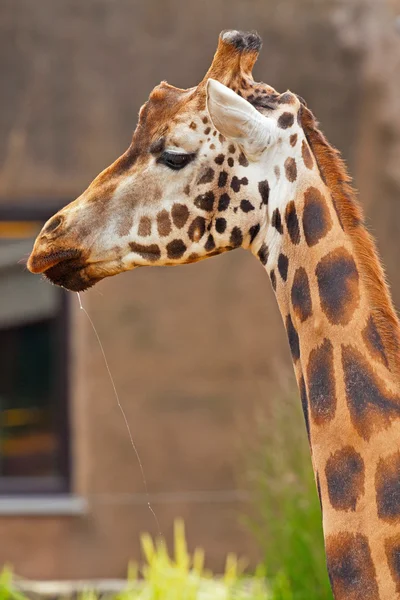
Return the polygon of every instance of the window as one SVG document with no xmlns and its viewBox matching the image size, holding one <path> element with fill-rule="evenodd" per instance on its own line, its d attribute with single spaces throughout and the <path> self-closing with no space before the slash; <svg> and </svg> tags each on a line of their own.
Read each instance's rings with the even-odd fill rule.
<svg viewBox="0 0 400 600">
<path fill-rule="evenodd" d="M 24 210 L 12 211 L 0 206 L 0 494 L 21 494 L 66 493 L 69 489 L 68 409 L 67 336 L 68 312 L 67 295 L 64 291 L 45 282 L 38 276 L 31 275 L 23 265 L 31 250 L 34 239 L 46 219 L 58 209 L 52 208 L 48 213 Z"/>
</svg>

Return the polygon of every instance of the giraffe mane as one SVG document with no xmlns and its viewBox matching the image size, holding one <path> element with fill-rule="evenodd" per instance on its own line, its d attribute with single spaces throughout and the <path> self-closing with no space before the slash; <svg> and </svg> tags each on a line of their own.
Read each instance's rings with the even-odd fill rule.
<svg viewBox="0 0 400 600">
<path fill-rule="evenodd" d="M 321 178 L 330 190 L 333 205 L 343 230 L 348 234 L 352 242 L 355 255 L 358 260 L 361 273 L 371 305 L 374 318 L 388 355 L 389 364 L 396 372 L 400 372 L 400 328 L 398 318 L 391 298 L 385 273 L 373 237 L 366 228 L 364 214 L 352 184 L 352 179 L 338 150 L 329 144 L 323 133 L 318 128 L 318 123 L 313 114 L 306 106 L 302 105 L 299 111 L 299 121 L 302 127 L 319 169 Z"/>
</svg>

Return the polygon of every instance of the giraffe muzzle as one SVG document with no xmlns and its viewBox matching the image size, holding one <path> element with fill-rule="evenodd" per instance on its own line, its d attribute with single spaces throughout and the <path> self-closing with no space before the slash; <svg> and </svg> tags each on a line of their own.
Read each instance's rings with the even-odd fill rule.
<svg viewBox="0 0 400 600">
<path fill-rule="evenodd" d="M 29 271 L 35 274 L 45 273 L 48 270 L 65 261 L 70 261 L 79 259 L 82 253 L 80 250 L 74 249 L 68 250 L 61 250 L 53 252 L 41 253 L 36 253 L 34 249 L 28 260 L 27 265 Z"/>
<path fill-rule="evenodd" d="M 86 275 L 85 270 L 88 266 L 81 250 L 74 249 L 37 254 L 33 251 L 28 261 L 27 266 L 32 273 L 42 273 L 44 277 L 54 284 L 65 288 L 71 291 L 83 291 L 94 285 L 98 280 L 98 278 L 91 278 Z"/>
<path fill-rule="evenodd" d="M 70 259 L 57 264 L 44 272 L 45 277 L 54 284 L 64 288 L 70 291 L 78 292 L 83 291 L 91 287 L 101 279 L 93 277 L 88 277 L 85 270 L 87 266 L 78 260 Z"/>
</svg>

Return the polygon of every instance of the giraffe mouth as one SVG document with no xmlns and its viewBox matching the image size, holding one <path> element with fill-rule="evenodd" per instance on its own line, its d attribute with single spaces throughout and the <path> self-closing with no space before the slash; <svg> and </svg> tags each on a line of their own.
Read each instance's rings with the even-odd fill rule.
<svg viewBox="0 0 400 600">
<path fill-rule="evenodd" d="M 117 258 L 105 259 L 87 262 L 82 256 L 79 258 L 71 258 L 60 262 L 43 271 L 44 278 L 56 285 L 73 292 L 82 292 L 92 287 L 103 279 L 107 277 L 113 276 L 127 270 L 132 270 L 140 265 L 132 264 L 128 267 L 123 265 L 122 261 Z"/>
<path fill-rule="evenodd" d="M 79 292 L 87 290 L 103 278 L 104 277 L 94 277 L 89 274 L 89 265 L 80 259 L 69 259 L 56 264 L 43 272 L 44 277 L 52 283 L 73 292 Z"/>
</svg>

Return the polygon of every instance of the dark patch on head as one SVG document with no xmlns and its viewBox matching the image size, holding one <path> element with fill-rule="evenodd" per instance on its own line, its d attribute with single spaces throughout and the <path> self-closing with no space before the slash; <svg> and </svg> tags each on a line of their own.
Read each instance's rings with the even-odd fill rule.
<svg viewBox="0 0 400 600">
<path fill-rule="evenodd" d="M 383 343 L 382 338 L 377 328 L 374 318 L 370 316 L 365 327 L 362 332 L 363 339 L 372 357 L 384 364 L 388 368 L 388 361 Z"/>
<path fill-rule="evenodd" d="M 129 245 L 131 250 L 136 253 L 140 255 L 144 259 L 150 262 L 155 262 L 159 260 L 161 256 L 161 252 L 159 246 L 155 244 L 145 245 L 139 244 L 135 242 L 130 242 Z"/>
<path fill-rule="evenodd" d="M 127 236 L 130 232 L 133 225 L 134 219 L 132 213 L 127 215 L 121 213 L 117 222 L 116 227 L 118 236 L 122 237 Z M 80 230 L 80 236 L 85 235 L 85 229 L 81 227 Z M 87 231 L 86 235 L 89 233 Z"/>
<path fill-rule="evenodd" d="M 194 219 L 189 227 L 188 231 L 188 235 L 191 241 L 199 241 L 205 233 L 206 226 L 204 217 L 199 216 Z"/>
<path fill-rule="evenodd" d="M 364 487 L 365 473 L 364 462 L 360 454 L 351 446 L 345 446 L 330 456 L 326 463 L 325 470 L 329 500 L 334 509 L 344 511 L 355 511 L 358 501 L 364 493 Z"/>
<path fill-rule="evenodd" d="M 260 260 L 263 265 L 266 265 L 268 260 L 269 255 L 269 251 L 268 246 L 264 243 L 263 243 L 258 252 L 258 256 Z"/>
<path fill-rule="evenodd" d="M 239 227 L 234 227 L 231 232 L 230 239 L 230 244 L 235 248 L 236 248 L 242 245 L 243 241 L 243 236 L 241 231 Z"/>
<path fill-rule="evenodd" d="M 225 193 L 220 196 L 220 197 L 218 205 L 218 209 L 219 211 L 223 211 L 227 209 L 230 203 L 230 198 L 228 194 L 226 193 Z"/>
<path fill-rule="evenodd" d="M 151 233 L 151 229 L 152 223 L 150 218 L 145 216 L 142 216 L 140 220 L 138 228 L 138 235 L 144 237 L 148 237 Z"/>
<path fill-rule="evenodd" d="M 297 176 L 297 168 L 296 163 L 294 158 L 290 157 L 288 157 L 285 161 L 284 165 L 285 169 L 285 173 L 287 178 L 290 182 L 294 182 L 296 180 Z"/>
<path fill-rule="evenodd" d="M 393 524 L 400 524 L 400 453 L 399 451 L 389 456 L 380 459 L 378 463 L 375 477 L 376 499 L 378 514 L 379 518 Z"/>
<path fill-rule="evenodd" d="M 164 151 L 165 147 L 166 141 L 165 137 L 161 138 L 150 145 L 149 152 L 152 154 L 160 154 Z"/>
<path fill-rule="evenodd" d="M 355 534 L 344 532 L 342 533 L 327 535 L 326 542 L 327 565 L 332 588 L 335 600 L 377 600 L 379 597 L 379 590 L 377 585 L 375 568 L 372 559 L 367 537 L 361 534 Z"/>
<path fill-rule="evenodd" d="M 255 32 L 244 32 L 233 30 L 228 30 L 221 32 L 220 37 L 225 43 L 233 46 L 237 50 L 241 53 L 246 53 L 247 52 L 251 53 L 255 52 L 259 52 L 262 46 L 262 41 L 259 35 Z M 242 84 L 246 81 L 242 78 Z"/>
<path fill-rule="evenodd" d="M 186 246 L 182 240 L 180 239 L 175 239 L 166 245 L 167 253 L 168 258 L 173 259 L 180 259 L 183 255 L 186 250 Z"/>
<path fill-rule="evenodd" d="M 202 175 L 197 182 L 198 185 L 203 184 L 210 183 L 213 179 L 214 175 L 214 171 L 210 166 Z"/>
<path fill-rule="evenodd" d="M 207 252 L 208 252 L 212 251 L 215 247 L 215 242 L 213 237 L 212 234 L 209 234 L 209 235 L 206 242 L 204 247 Z"/>
<path fill-rule="evenodd" d="M 262 200 L 260 208 L 261 208 L 262 204 L 268 205 L 270 188 L 267 180 L 265 180 L 258 183 L 258 189 Z"/>
<path fill-rule="evenodd" d="M 209 212 L 212 211 L 214 203 L 214 199 L 215 199 L 213 191 L 209 191 L 203 194 L 199 195 L 198 195 L 194 201 L 195 206 L 201 209 Z"/>
<path fill-rule="evenodd" d="M 400 536 L 399 534 L 386 540 L 385 545 L 385 549 L 388 562 L 392 577 L 396 584 L 396 592 L 400 595 Z"/>
<path fill-rule="evenodd" d="M 303 221 L 303 227 L 306 241 L 309 246 L 314 246 L 324 237 L 328 234 L 332 226 L 332 222 L 328 207 L 322 194 L 316 187 L 309 187 L 306 191 L 304 195 L 305 200 L 304 204 Z"/>
<path fill-rule="evenodd" d="M 300 231 L 297 213 L 294 201 L 290 201 L 287 206 L 285 212 L 285 219 L 288 232 L 292 243 L 296 245 L 300 243 Z"/>
<path fill-rule="evenodd" d="M 310 427 L 309 418 L 309 409 L 308 404 L 307 393 L 304 378 L 302 374 L 300 374 L 299 381 L 299 388 L 301 401 L 305 422 L 308 440 L 311 447 Z"/>
<path fill-rule="evenodd" d="M 300 357 L 300 348 L 299 337 L 297 332 L 293 324 L 290 314 L 286 318 L 286 323 L 285 323 L 291 352 L 293 361 L 296 362 Z"/>
<path fill-rule="evenodd" d="M 157 215 L 157 224 L 158 232 L 161 237 L 164 237 L 169 235 L 172 229 L 171 221 L 169 215 L 169 213 L 165 210 L 161 210 Z"/>
<path fill-rule="evenodd" d="M 282 94 L 277 98 L 277 103 L 280 104 L 293 104 L 294 102 L 294 98 L 293 94 L 289 92 L 286 92 Z"/>
<path fill-rule="evenodd" d="M 306 167 L 311 170 L 313 167 L 313 161 L 311 153 L 307 143 L 303 138 L 302 145 L 302 155 L 303 161 Z"/>
<path fill-rule="evenodd" d="M 278 126 L 283 129 L 286 129 L 292 126 L 294 122 L 294 117 L 292 113 L 288 112 L 285 112 L 279 117 L 278 122 Z"/>
<path fill-rule="evenodd" d="M 295 273 L 291 293 L 291 298 L 293 309 L 297 317 L 303 322 L 311 316 L 312 312 L 312 305 L 310 289 L 308 277 L 306 271 L 303 267 L 299 267 Z"/>
<path fill-rule="evenodd" d="M 239 157 L 239 162 L 240 166 L 244 167 L 248 167 L 249 163 L 244 153 L 242 152 L 240 152 Z"/>
<path fill-rule="evenodd" d="M 220 234 L 224 233 L 225 229 L 226 231 L 227 222 L 225 218 L 217 218 L 215 224 L 216 231 Z"/>
<path fill-rule="evenodd" d="M 290 136 L 290 144 L 293 148 L 296 145 L 298 137 L 297 133 L 295 133 Z"/>
<path fill-rule="evenodd" d="M 273 110 L 277 108 L 277 102 L 276 104 L 277 95 L 268 93 L 267 90 L 262 90 L 261 93 L 262 95 L 254 97 L 251 101 L 251 104 L 258 109 L 266 108 L 265 109 Z M 250 101 L 248 96 L 247 100 Z"/>
<path fill-rule="evenodd" d="M 225 155 L 223 154 L 219 154 L 215 159 L 215 163 L 219 165 L 222 165 L 225 159 Z"/>
<path fill-rule="evenodd" d="M 185 225 L 189 217 L 189 211 L 186 205 L 180 204 L 174 204 L 171 211 L 172 219 L 175 226 L 180 229 Z"/>
<path fill-rule="evenodd" d="M 272 269 L 270 273 L 270 278 L 272 286 L 274 291 L 276 291 L 276 277 L 274 269 Z"/>
<path fill-rule="evenodd" d="M 351 319 L 359 304 L 360 297 L 359 286 L 359 276 L 357 268 L 353 258 L 345 248 L 339 248 L 331 252 L 321 259 L 316 268 L 316 273 L 321 305 L 323 311 L 332 324 L 339 324 L 346 325 Z"/>
<path fill-rule="evenodd" d="M 254 208 L 254 207 L 249 200 L 245 199 L 243 199 L 240 204 L 240 206 L 241 210 L 245 213 L 247 213 L 255 209 Z"/>
<path fill-rule="evenodd" d="M 280 211 L 277 207 L 273 212 L 271 220 L 271 225 L 281 234 L 283 234 L 283 229 Z"/>
<path fill-rule="evenodd" d="M 382 382 L 377 377 L 361 353 L 350 345 L 346 346 L 342 345 L 342 361 L 347 401 L 353 425 L 361 437 L 368 440 L 373 433 L 389 427 L 393 419 L 400 417 L 400 398 L 389 393 Z"/>
<path fill-rule="evenodd" d="M 235 175 L 232 179 L 231 183 L 231 187 L 234 191 L 235 192 L 239 192 L 242 185 L 248 185 L 248 179 L 245 177 L 244 177 L 240 179 L 236 176 Z"/>
<path fill-rule="evenodd" d="M 314 422 L 318 425 L 324 424 L 329 421 L 334 417 L 336 409 L 336 390 L 333 347 L 330 341 L 326 337 L 321 345 L 313 349 L 310 353 L 307 369 L 308 397 L 310 405 L 310 411 Z"/>
<path fill-rule="evenodd" d="M 227 181 L 228 177 L 228 173 L 225 171 L 221 171 L 219 175 L 218 182 L 218 187 L 220 187 L 221 188 L 226 186 Z"/>
<path fill-rule="evenodd" d="M 249 228 L 250 241 L 250 245 L 254 240 L 255 238 L 258 234 L 260 230 L 260 224 L 256 224 Z"/>
<path fill-rule="evenodd" d="M 278 259 L 278 269 L 281 276 L 284 281 L 285 281 L 287 280 L 288 268 L 289 259 L 284 254 L 280 253 Z"/>
</svg>

